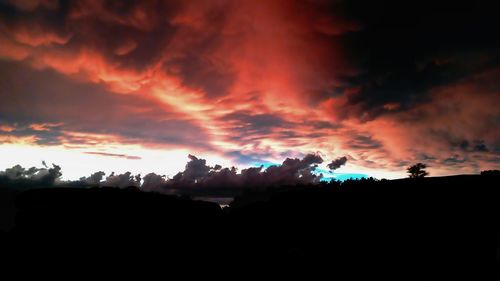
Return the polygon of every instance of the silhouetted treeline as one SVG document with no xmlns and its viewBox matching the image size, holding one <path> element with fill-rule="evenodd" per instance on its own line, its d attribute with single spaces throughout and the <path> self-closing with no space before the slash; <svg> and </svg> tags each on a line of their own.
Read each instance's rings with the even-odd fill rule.
<svg viewBox="0 0 500 281">
<path fill-rule="evenodd" d="M 482 171 L 481 174 L 483 176 L 500 177 L 500 170 L 484 170 L 486 171 Z"/>
<path fill-rule="evenodd" d="M 498 187 L 499 177 L 478 175 L 377 181 L 373 179 L 353 180 L 342 183 L 280 187 L 271 189 L 248 191 L 234 200 L 228 208 L 221 209 L 217 204 L 193 200 L 186 197 L 141 192 L 136 188 L 42 189 L 23 192 L 17 199 L 18 212 L 15 229 L 3 236 L 3 246 L 16 256 L 43 258 L 44 253 L 50 252 L 60 258 L 78 259 L 90 256 L 93 263 L 133 261 L 138 264 L 146 257 L 172 258 L 194 268 L 202 264 L 224 272 L 226 268 L 238 268 L 246 272 L 266 269 L 283 270 L 285 274 L 305 270 L 311 273 L 321 273 L 344 280 L 368 280 L 365 278 L 380 278 L 396 280 L 491 280 L 500 273 L 495 268 L 499 263 L 500 208 Z"/>
</svg>

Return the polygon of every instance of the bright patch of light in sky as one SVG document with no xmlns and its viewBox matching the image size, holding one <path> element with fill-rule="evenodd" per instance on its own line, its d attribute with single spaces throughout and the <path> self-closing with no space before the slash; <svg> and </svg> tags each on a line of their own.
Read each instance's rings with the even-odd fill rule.
<svg viewBox="0 0 500 281">
<path fill-rule="evenodd" d="M 26 144 L 1 144 L 0 149 L 0 171 L 18 164 L 26 168 L 33 167 L 41 167 L 44 160 L 48 165 L 55 164 L 61 166 L 64 180 L 76 180 L 81 177 L 88 176 L 97 171 L 104 171 L 108 176 L 111 172 L 124 173 L 129 171 L 133 174 L 139 174 L 143 176 L 151 172 L 169 177 L 173 177 L 176 173 L 183 171 L 187 162 L 190 151 L 183 149 L 150 149 L 137 145 L 114 145 L 107 147 L 100 146 L 95 149 L 83 148 L 76 148 L 68 149 L 62 146 L 49 146 L 43 147 Z M 323 173 L 323 180 L 337 179 L 342 181 L 351 178 L 374 177 L 380 179 L 384 178 L 391 179 L 405 177 L 404 172 L 392 172 L 377 170 L 372 170 L 348 164 L 332 172 L 323 164 L 316 169 L 315 174 Z M 216 154 L 200 153 L 202 154 L 190 153 L 207 160 L 207 165 L 212 166 L 218 164 L 224 167 L 236 166 L 234 162 L 229 159 Z M 280 164 L 264 161 L 248 165 L 252 167 L 263 166 L 263 170 Z M 121 155 L 125 157 L 101 155 L 94 152 Z M 240 170 L 246 167 L 239 166 Z"/>
<path fill-rule="evenodd" d="M 315 174 L 322 174 L 323 176 L 321 180 L 321 181 L 325 181 L 328 182 L 332 180 L 336 180 L 343 181 L 350 179 L 355 179 L 368 178 L 369 176 L 365 174 L 353 173 L 342 173 L 334 172 L 327 170 L 318 168 L 315 170 Z"/>
<path fill-rule="evenodd" d="M 63 175 L 62 180 L 75 180 L 81 177 L 89 175 L 97 171 L 104 171 L 108 176 L 111 172 L 120 173 L 124 173 L 128 171 L 137 174 L 145 175 L 152 172 L 162 175 L 166 175 L 170 177 L 183 170 L 188 160 L 189 151 L 183 149 L 171 150 L 166 150 L 146 149 L 139 146 L 125 146 L 118 148 L 110 148 L 99 152 L 123 154 L 140 157 L 140 159 L 129 159 L 121 157 L 84 153 L 87 152 L 95 152 L 95 150 L 83 149 L 67 149 L 58 146 L 42 147 L 27 145 L 21 145 L 5 144 L 0 146 L 0 171 L 18 164 L 24 167 L 42 167 L 42 161 L 45 161 L 50 167 L 52 163 L 61 166 Z M 222 165 L 230 165 L 229 161 L 216 155 L 201 155 L 207 158 L 207 163 L 212 166 L 219 163 Z"/>
</svg>

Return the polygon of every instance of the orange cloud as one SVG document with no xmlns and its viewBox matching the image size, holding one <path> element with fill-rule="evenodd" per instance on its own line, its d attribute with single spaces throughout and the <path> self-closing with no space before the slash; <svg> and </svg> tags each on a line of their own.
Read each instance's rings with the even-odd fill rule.
<svg viewBox="0 0 500 281">
<path fill-rule="evenodd" d="M 499 165 L 498 160 L 500 137 L 496 131 L 491 129 L 498 127 L 500 91 L 490 85 L 499 84 L 494 80 L 500 73 L 497 69 L 469 77 L 460 82 L 432 90 L 432 99 L 407 111 L 381 117 L 369 122 L 355 126 L 366 131 L 381 143 L 388 154 L 384 163 L 393 163 L 409 161 L 427 161 L 436 174 L 445 174 L 463 172 L 477 172 L 488 169 L 498 169 Z"/>
</svg>

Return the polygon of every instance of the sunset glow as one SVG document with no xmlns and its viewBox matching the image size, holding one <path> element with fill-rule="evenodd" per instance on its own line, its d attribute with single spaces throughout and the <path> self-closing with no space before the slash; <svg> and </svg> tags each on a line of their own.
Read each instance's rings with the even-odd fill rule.
<svg viewBox="0 0 500 281">
<path fill-rule="evenodd" d="M 409 26 L 417 35 L 398 40 L 401 30 L 378 32 L 383 22 L 375 16 L 358 13 L 356 4 L 348 5 L 340 1 L 71 1 L 2 1 L 0 8 L 0 170 L 15 165 L 40 166 L 42 161 L 62 165 L 64 179 L 76 179 L 96 171 L 146 173 L 150 172 L 171 176 L 183 169 L 189 153 L 204 158 L 212 165 L 243 168 L 268 163 L 280 163 L 287 157 L 302 157 L 310 153 L 318 153 L 327 161 L 346 155 L 348 161 L 337 173 L 362 174 L 379 178 L 402 178 L 409 163 L 426 161 L 432 175 L 446 175 L 500 168 L 500 73 L 498 48 L 483 48 L 482 42 L 490 37 L 465 33 L 442 35 L 430 33 L 426 26 Z M 458 44 L 444 47 L 441 52 L 425 50 L 424 39 L 468 41 L 472 35 L 478 38 L 464 49 Z M 396 52 L 404 47 L 408 50 L 389 59 L 383 55 Z M 474 24 L 490 28 L 493 35 L 498 28 L 479 21 Z M 416 37 L 414 47 L 403 40 Z M 443 24 L 437 17 L 427 24 Z M 328 171 L 325 161 L 320 167 Z"/>
</svg>

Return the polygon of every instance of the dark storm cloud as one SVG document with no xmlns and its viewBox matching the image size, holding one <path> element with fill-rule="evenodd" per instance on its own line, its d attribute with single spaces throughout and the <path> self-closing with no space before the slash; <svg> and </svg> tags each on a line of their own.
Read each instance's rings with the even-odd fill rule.
<svg viewBox="0 0 500 281">
<path fill-rule="evenodd" d="M 12 1 L 4 0 L 0 2 L 0 10 L 1 22 L 8 31 L 17 31 L 25 27 L 31 26 L 34 30 L 32 32 L 40 32 L 53 34 L 60 38 L 66 37 L 68 34 L 66 28 L 66 21 L 68 14 L 68 1 L 52 1 L 54 5 L 48 4 L 49 1 L 42 3 L 42 1 Z M 20 9 L 19 3 L 23 2 L 26 3 L 31 2 L 35 5 L 32 9 Z M 29 42 L 22 40 L 25 43 L 39 43 L 37 42 Z"/>
<path fill-rule="evenodd" d="M 335 129 L 340 128 L 340 125 L 331 123 L 331 122 L 319 120 L 313 120 L 305 123 L 306 126 L 309 126 L 316 130 L 329 129 Z"/>
<path fill-rule="evenodd" d="M 190 54 L 180 58 L 175 58 L 170 60 L 165 63 L 165 68 L 169 74 L 181 77 L 183 84 L 194 89 L 200 89 L 205 92 L 208 96 L 212 97 L 223 96 L 228 94 L 229 89 L 234 81 L 235 77 L 235 73 L 231 71 L 229 66 L 222 68 L 214 62 L 202 57 L 199 53 L 194 54 Z"/>
<path fill-rule="evenodd" d="M 479 140 L 479 142 L 478 140 L 474 146 L 474 151 L 483 152 L 488 152 L 489 150 L 486 145 L 484 141 L 483 140 Z"/>
<path fill-rule="evenodd" d="M 54 1 L 54 5 L 41 4 L 30 10 L 21 9 L 8 1 L 0 3 L 0 31 L 21 50 L 25 47 L 40 47 L 46 58 L 38 58 L 36 52 L 26 58 L 36 64 L 47 64 L 64 72 L 68 67 L 51 61 L 60 57 L 68 57 L 89 56 L 91 60 L 100 60 L 95 64 L 105 64 L 113 67 L 113 71 L 126 71 L 135 76 L 140 76 L 154 68 L 180 79 L 184 85 L 193 89 L 199 89 L 209 96 L 218 96 L 226 94 L 234 79 L 234 73 L 228 65 L 208 55 L 220 45 L 221 36 L 220 32 L 226 13 L 222 6 L 230 4 L 217 4 L 205 5 L 198 18 L 190 12 L 191 4 L 174 1 L 129 1 L 108 0 L 104 1 Z M 114 90 L 128 92 L 139 86 L 141 78 L 135 78 L 133 87 L 118 87 Z M 209 21 L 211 28 L 198 28 L 192 25 L 199 21 Z M 90 79 L 96 80 L 109 74 L 107 70 Z"/>
<path fill-rule="evenodd" d="M 62 41 L 67 49 L 78 50 L 84 47 L 98 50 L 112 62 L 120 64 L 125 67 L 132 67 L 140 70 L 154 62 L 159 58 L 161 51 L 175 30 L 171 25 L 168 20 L 175 5 L 172 1 L 53 1 L 54 5 L 39 4 L 37 8 L 30 10 L 20 10 L 6 3 L 0 4 L 1 21 L 12 35 L 22 43 L 32 45 L 58 43 L 43 39 L 44 36 L 53 35 L 59 38 L 68 38 Z M 25 35 L 20 38 L 19 34 Z M 31 27 L 32 31 L 27 30 Z"/>
<path fill-rule="evenodd" d="M 383 106 L 387 104 L 398 104 L 397 110 L 403 110 L 429 98 L 429 90 L 435 87 L 448 84 L 470 75 L 498 66 L 500 62 L 500 38 L 495 34 L 500 34 L 500 19 L 496 14 L 498 1 L 469 1 L 465 2 L 449 1 L 390 1 L 345 1 L 345 7 L 348 14 L 363 26 L 361 30 L 347 34 L 343 38 L 347 50 L 360 69 L 360 74 L 346 80 L 348 86 L 359 87 L 359 93 L 349 97 L 349 105 L 359 107 L 355 114 L 365 113 L 364 119 L 371 119 L 387 110 Z"/>
<path fill-rule="evenodd" d="M 307 154 L 303 159 L 293 158 L 287 158 L 281 165 L 271 166 L 264 170 L 262 166 L 244 169 L 238 174 L 236 168 L 222 168 L 219 164 L 212 167 L 207 165 L 205 160 L 189 154 L 189 160 L 184 171 L 177 174 L 170 180 L 168 180 L 163 188 L 171 189 L 188 188 L 225 188 L 229 187 L 236 188 L 247 188 L 256 187 L 261 188 L 279 185 L 291 185 L 313 183 L 318 182 L 322 176 L 313 173 L 318 164 L 322 163 L 323 159 L 318 155 L 314 154 Z"/>
<path fill-rule="evenodd" d="M 465 158 L 463 158 L 458 155 L 454 155 L 444 160 L 444 163 L 447 164 L 455 165 L 457 164 L 461 164 L 467 161 L 467 159 Z"/>
<path fill-rule="evenodd" d="M 27 169 L 19 165 L 16 165 L 10 168 L 5 169 L 4 171 L 0 171 L 0 186 L 3 188 L 11 188 L 19 190 L 23 190 L 32 188 L 51 187 L 58 183 L 59 180 L 62 175 L 61 167 L 52 163 L 52 167 L 48 167 L 42 168 L 32 167 Z"/>
<path fill-rule="evenodd" d="M 473 142 L 471 142 L 467 140 L 462 140 L 458 145 L 463 151 L 476 152 L 489 152 L 489 150 L 484 140 L 477 140 Z M 455 147 L 457 146 L 457 142 L 451 143 L 451 145 Z"/>
<path fill-rule="evenodd" d="M 106 173 L 99 171 L 94 173 L 87 177 L 82 177 L 77 181 L 66 181 L 59 183 L 64 186 L 83 187 L 94 187 L 98 186 L 105 187 L 113 187 L 122 188 L 135 187 L 140 188 L 142 179 L 140 174 L 134 175 L 130 172 L 126 172 L 121 174 L 115 174 L 113 171 L 109 176 L 105 177 Z"/>
<path fill-rule="evenodd" d="M 186 164 L 184 172 L 178 174 L 172 179 L 175 181 L 179 180 L 180 181 L 184 181 L 190 183 L 194 183 L 199 180 L 207 176 L 210 171 L 215 169 L 214 167 L 206 166 L 206 159 L 198 159 L 195 155 L 190 155 L 187 157 L 191 160 Z"/>
<path fill-rule="evenodd" d="M 248 144 L 254 144 L 264 139 L 271 139 L 284 142 L 289 146 L 296 146 L 304 143 L 311 138 L 319 138 L 329 136 L 332 130 L 340 128 L 341 126 L 327 121 L 315 120 L 304 120 L 290 121 L 286 119 L 286 115 L 274 114 L 255 114 L 249 111 L 236 111 L 222 116 L 218 121 L 223 123 L 224 129 L 229 131 L 228 139 L 243 145 Z M 263 159 L 267 158 L 266 155 L 259 156 Z M 267 156 L 271 155 L 267 152 Z"/>
<path fill-rule="evenodd" d="M 165 187 L 166 182 L 165 177 L 165 175 L 158 175 L 154 173 L 148 173 L 142 178 L 143 182 L 140 188 L 144 191 L 158 191 Z"/>
<path fill-rule="evenodd" d="M 254 143 L 265 138 L 273 137 L 282 138 L 294 137 L 294 132 L 286 130 L 293 127 L 293 123 L 287 121 L 278 115 L 268 114 L 253 114 L 247 111 L 238 111 L 225 115 L 218 120 L 223 123 L 226 130 L 232 133 L 228 137 L 231 141 L 235 141 L 242 144 Z M 287 135 L 287 131 L 293 135 Z"/>
<path fill-rule="evenodd" d="M 105 172 L 101 171 L 99 171 L 92 174 L 88 177 L 82 177 L 81 176 L 80 181 L 88 185 L 93 186 L 100 185 L 101 182 L 105 175 Z"/>
<path fill-rule="evenodd" d="M 115 174 L 114 172 L 109 175 L 101 185 L 106 186 L 124 188 L 132 186 L 136 187 L 140 187 L 141 183 L 141 177 L 139 174 L 134 176 L 131 172 L 126 172 L 122 174 Z"/>
<path fill-rule="evenodd" d="M 235 128 L 242 131 L 250 132 L 254 132 L 263 134 L 270 133 L 273 128 L 280 127 L 285 127 L 290 124 L 286 120 L 281 117 L 277 115 L 263 114 L 253 114 L 250 112 L 246 112 L 234 112 L 229 114 L 222 117 L 223 121 L 231 123 L 235 123 Z"/>
<path fill-rule="evenodd" d="M 361 150 L 370 149 L 377 149 L 382 147 L 381 143 L 373 139 L 371 136 L 363 135 L 356 134 L 348 144 L 349 148 L 354 149 L 363 149 Z"/>
<path fill-rule="evenodd" d="M 346 164 L 347 160 L 348 160 L 347 157 L 344 156 L 334 160 L 327 165 L 330 170 L 335 170 Z"/>
<path fill-rule="evenodd" d="M 67 48 L 76 48 L 83 46 L 97 50 L 112 63 L 117 63 L 123 68 L 130 68 L 141 71 L 155 63 L 162 58 L 162 53 L 174 34 L 175 28 L 169 21 L 176 9 L 176 4 L 172 1 L 80 1 L 76 3 L 70 2 L 66 25 L 73 36 Z"/>
</svg>

